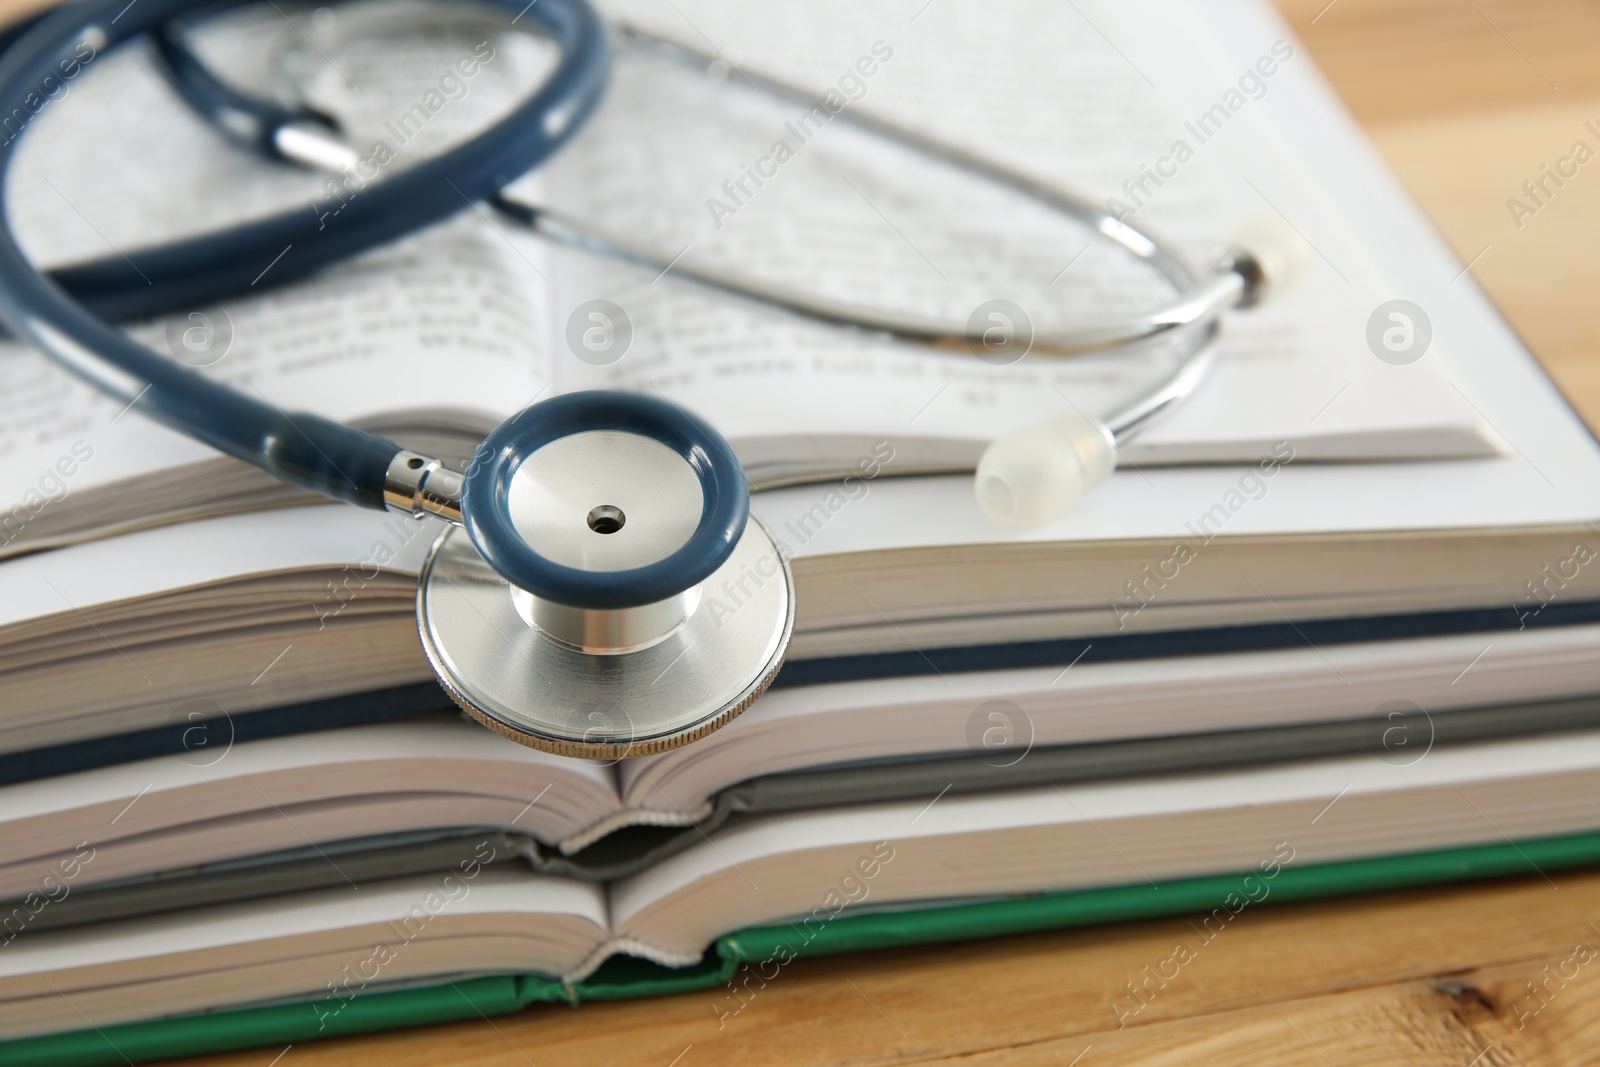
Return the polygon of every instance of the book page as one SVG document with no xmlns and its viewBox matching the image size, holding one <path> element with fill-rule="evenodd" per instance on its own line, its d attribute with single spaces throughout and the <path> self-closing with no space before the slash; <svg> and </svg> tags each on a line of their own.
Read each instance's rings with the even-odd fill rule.
<svg viewBox="0 0 1600 1067">
<path fill-rule="evenodd" d="M 6 561 L 0 569 L 0 630 L 24 624 L 30 620 L 160 594 L 173 590 L 220 584 L 257 575 L 328 568 L 375 577 L 380 571 L 415 575 L 443 523 L 351 507 L 315 507 L 225 516 L 128 534 Z M 316 620 L 318 603 L 305 604 L 306 618 Z"/>
<path fill-rule="evenodd" d="M 725 932 L 792 919 L 798 946 L 834 917 L 870 909 L 1103 886 L 1153 886 L 1181 878 L 1258 870 L 1270 880 L 1288 863 L 1300 866 L 1580 832 L 1600 791 L 1600 734 L 1592 732 L 1443 747 L 1420 762 L 1403 766 L 1363 756 L 1180 775 L 948 796 L 760 817 L 722 832 L 610 887 L 613 930 L 667 950 L 698 949 Z"/>
<path fill-rule="evenodd" d="M 699 744 L 619 764 L 623 800 L 628 806 L 672 812 L 700 809 L 720 791 L 755 778 L 798 770 L 936 754 L 968 754 L 995 746 L 991 765 L 1003 768 L 1035 748 L 1361 719 L 1397 700 L 1435 711 L 1560 699 L 1594 692 L 1600 683 L 1600 665 L 1592 654 L 1600 626 L 1565 626 L 1496 634 L 1490 655 L 1480 634 L 1108 662 L 1079 662 L 1064 671 L 1060 666 L 874 679 L 772 689 L 745 713 Z M 1473 663 L 1471 687 L 1458 683 L 1466 663 Z M 1385 726 L 1381 713 L 1367 725 Z"/>
<path fill-rule="evenodd" d="M 446 981 L 471 974 L 562 974 L 582 961 L 603 939 L 609 924 L 601 887 L 486 865 L 474 858 L 442 871 L 365 886 L 353 893 L 348 886 L 71 929 L 37 931 L 19 939 L 0 961 L 0 998 L 8 1006 L 0 1036 L 9 1037 L 210 1011 L 226 1006 L 311 998 L 306 1017 L 330 1024 L 358 994 Z"/>
<path fill-rule="evenodd" d="M 1367 251 L 1336 238 L 1343 223 L 1301 187 L 1275 131 L 1255 114 L 1277 80 L 1301 76 L 1307 61 L 1288 40 L 1268 43 L 1242 94 L 1240 68 L 1188 4 L 1011 4 L 1003 17 L 1031 27 L 1027 40 L 994 32 L 994 11 L 932 8 L 914 22 L 895 4 L 781 15 L 725 2 L 676 7 L 644 0 L 611 5 L 613 14 L 700 49 L 717 47 L 736 63 L 707 74 L 636 49 L 621 48 L 611 91 L 595 121 L 544 173 L 542 203 L 656 250 L 661 260 L 713 265 L 852 302 L 966 322 L 1025 321 L 1035 334 L 1131 316 L 1159 306 L 1171 290 L 1129 254 L 1053 212 L 849 125 L 849 112 L 879 116 L 1126 210 L 1130 221 L 1168 238 L 1192 264 L 1205 264 L 1236 226 L 1256 216 L 1284 217 L 1316 247 L 1308 282 L 1280 304 L 1228 318 L 1217 369 L 1190 406 L 1124 449 L 1138 464 L 1258 458 L 1275 441 L 1294 440 L 1303 459 L 1495 454 L 1493 435 L 1432 363 L 1397 373 L 1368 350 L 1364 329 L 1370 310 L 1392 294 Z M 1140 393 L 1172 362 L 1168 350 L 1079 359 L 936 353 L 840 330 L 706 291 L 667 272 L 560 253 L 553 323 L 567 322 L 568 350 L 557 355 L 561 383 L 654 390 L 703 412 L 739 445 L 759 437 L 846 434 L 983 440 L 1079 408 L 1106 414 Z M 573 324 L 596 299 L 617 305 L 631 328 L 627 350 L 604 359 L 572 350 Z M 814 111 L 742 84 L 738 63 L 816 90 Z M 1195 119 L 1220 99 L 1227 125 Z"/>
<path fill-rule="evenodd" d="M 419 411 L 485 431 L 546 389 L 544 269 L 538 242 L 464 204 L 461 217 L 293 284 L 273 290 L 270 256 L 260 263 L 262 290 L 128 328 L 136 340 L 279 408 L 356 421 Z M 326 176 L 260 158 L 229 143 L 187 110 L 154 70 L 142 42 L 94 58 L 27 133 L 9 179 L 10 209 L 26 251 L 45 266 L 122 255 L 137 267 L 141 248 L 282 211 L 316 211 L 337 227 L 339 203 Z M 113 402 L 30 349 L 0 344 L 0 505 L 26 504 L 215 454 Z M 406 167 L 480 127 L 539 75 L 544 58 L 505 42 L 486 63 L 478 60 L 473 36 L 386 52 L 388 57 L 340 54 L 330 60 L 367 90 L 335 98 L 320 82 L 318 103 L 347 116 L 354 144 L 387 138 L 396 145 L 395 167 Z M 294 33 L 283 16 L 266 6 L 206 37 L 223 68 L 246 85 L 274 52 L 259 39 Z M 475 56 L 476 72 L 420 132 L 403 144 L 384 126 L 467 54 Z"/>
<path fill-rule="evenodd" d="M 453 825 L 495 827 L 554 843 L 586 829 L 617 810 L 615 782 L 610 767 L 533 750 L 464 721 L 430 718 L 371 724 L 232 745 L 225 725 L 217 725 L 217 752 L 191 751 L 9 785 L 0 838 L 5 846 L 0 882 L 10 896 L 25 890 L 52 851 L 64 843 L 85 841 L 103 854 L 82 882 L 88 885 L 286 848 Z M 302 830 L 268 817 L 275 799 L 291 794 Z M 419 813 L 430 801 L 449 816 Z M 224 840 L 214 837 L 218 824 L 233 823 Z"/>
</svg>

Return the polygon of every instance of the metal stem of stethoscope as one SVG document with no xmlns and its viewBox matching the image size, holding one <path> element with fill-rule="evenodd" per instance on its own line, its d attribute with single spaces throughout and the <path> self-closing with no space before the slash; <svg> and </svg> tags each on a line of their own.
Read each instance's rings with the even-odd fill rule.
<svg viewBox="0 0 1600 1067">
<path fill-rule="evenodd" d="M 658 251 L 548 209 L 535 207 L 500 196 L 490 199 L 493 206 L 553 242 L 638 265 L 659 274 L 670 273 L 708 289 L 813 321 L 880 337 L 963 353 L 984 342 L 982 333 L 943 322 L 865 307 L 699 262 L 662 256 Z M 1191 329 L 1194 337 L 1183 339 L 1175 369 L 1150 390 L 1103 420 L 1120 442 L 1192 393 L 1208 371 L 1219 313 L 1238 305 L 1246 285 L 1239 274 L 1230 272 L 1207 281 L 1161 311 L 1123 325 L 1121 332 L 1140 334 L 1145 341 Z M 1104 353 L 1105 346 L 1092 343 L 1090 330 L 1035 335 L 1028 354 L 1061 358 Z M 1113 340 L 1113 347 L 1134 342 Z M 832 480 L 818 473 L 813 480 Z"/>
</svg>

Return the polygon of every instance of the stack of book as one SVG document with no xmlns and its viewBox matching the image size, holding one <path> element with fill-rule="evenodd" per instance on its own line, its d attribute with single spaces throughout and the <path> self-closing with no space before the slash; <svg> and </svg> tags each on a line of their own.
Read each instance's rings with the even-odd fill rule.
<svg viewBox="0 0 1600 1067">
<path fill-rule="evenodd" d="M 111 1063 L 511 1011 L 528 1004 L 719 988 L 731 1013 L 744 979 L 803 955 L 1188 911 L 1221 925 L 1250 903 L 1593 863 L 1600 851 L 1600 448 L 1362 139 L 1292 35 L 1261 0 L 948 6 L 811 4 L 780 9 L 701 0 L 693 24 L 740 61 L 1095 195 L 1200 257 L 1251 215 L 1282 214 L 1315 249 L 1311 279 L 1283 301 L 1228 322 L 1214 374 L 1191 403 L 1123 449 L 1121 470 L 1064 519 L 1025 535 L 985 521 L 959 468 L 997 434 L 1077 405 L 1107 407 L 1139 386 L 1165 353 L 997 366 L 835 331 L 541 241 L 475 212 L 310 280 L 129 330 L 221 379 L 461 461 L 496 422 L 545 394 L 594 387 L 654 390 L 699 412 L 727 433 L 759 488 L 752 504 L 792 557 L 799 606 L 792 652 L 771 691 L 728 727 L 671 753 L 601 764 L 529 751 L 464 719 L 432 680 L 414 628 L 415 573 L 437 529 L 425 522 L 323 505 L 156 427 L 19 347 L 0 356 L 0 639 L 0 1059 L 38 1064 Z M 601 114 L 564 155 L 511 191 L 660 245 L 858 299 L 958 314 L 999 293 L 1041 325 L 1138 308 L 1155 290 L 1084 234 L 823 116 L 627 51 Z M 32 130 L 10 194 L 33 255 L 53 264 L 126 250 L 317 195 L 318 180 L 237 155 L 181 108 L 135 48 L 100 58 Z M 460 104 L 473 122 L 542 60 L 508 33 Z M 602 360 L 568 338 L 592 300 L 622 308 L 630 335 Z M 204 46 L 234 58 L 280 15 L 242 10 L 221 19 Z M 687 32 L 673 5 L 616 2 L 606 12 L 667 34 Z M 412 42 L 420 82 L 475 43 Z M 269 64 L 229 60 L 241 80 L 270 78 Z"/>
</svg>

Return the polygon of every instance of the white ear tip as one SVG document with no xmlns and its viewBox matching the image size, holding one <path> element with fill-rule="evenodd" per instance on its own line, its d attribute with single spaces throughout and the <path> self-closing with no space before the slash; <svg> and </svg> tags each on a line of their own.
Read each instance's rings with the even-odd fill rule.
<svg viewBox="0 0 1600 1067">
<path fill-rule="evenodd" d="M 1020 529 L 1034 529 L 1066 513 L 1086 491 L 1107 477 L 1116 464 L 1113 437 L 1103 424 L 1076 413 L 1001 438 L 988 446 L 977 466 L 974 489 L 980 509 L 992 520 Z"/>
<path fill-rule="evenodd" d="M 1258 304 L 1287 295 L 1299 286 L 1309 273 L 1313 262 L 1314 251 L 1298 231 L 1280 215 L 1274 213 L 1255 216 L 1245 221 L 1235 232 L 1229 243 L 1230 248 L 1242 252 L 1257 264 L 1261 272 L 1261 279 L 1252 302 Z"/>
<path fill-rule="evenodd" d="M 989 468 L 976 477 L 976 486 L 980 507 L 987 516 L 998 521 L 1009 522 L 1018 512 L 1018 495 L 1011 481 L 1007 476 L 1010 472 L 993 469 L 1004 464 L 991 463 Z"/>
</svg>

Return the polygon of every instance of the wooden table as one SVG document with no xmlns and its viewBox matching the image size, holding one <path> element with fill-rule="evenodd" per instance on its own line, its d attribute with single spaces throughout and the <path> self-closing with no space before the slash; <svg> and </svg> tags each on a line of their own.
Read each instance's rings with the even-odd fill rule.
<svg viewBox="0 0 1600 1067">
<path fill-rule="evenodd" d="M 506 1067 L 594 1064 L 699 1067 L 715 1064 L 1083 1064 L 1435 1064 L 1453 1067 L 1591 1062 L 1600 1056 L 1600 958 L 1564 981 L 1557 970 L 1582 945 L 1600 946 L 1600 871 L 1259 909 L 1207 949 L 1125 1029 L 1117 1029 L 1108 1002 L 1146 965 L 1163 959 L 1188 928 L 1182 918 L 972 943 L 795 962 L 722 1030 L 713 1012 L 714 992 L 569 1010 L 546 1007 L 491 1020 L 183 1061 L 220 1067 L 443 1064 Z M 1307 46 L 1402 178 L 1592 425 L 1600 425 L 1600 254 L 1600 163 L 1571 183 L 1518 230 L 1505 200 L 1582 136 L 1584 120 L 1600 117 L 1600 5 L 1582 0 L 1279 0 Z"/>
</svg>

